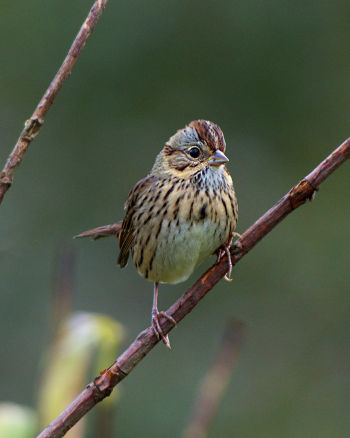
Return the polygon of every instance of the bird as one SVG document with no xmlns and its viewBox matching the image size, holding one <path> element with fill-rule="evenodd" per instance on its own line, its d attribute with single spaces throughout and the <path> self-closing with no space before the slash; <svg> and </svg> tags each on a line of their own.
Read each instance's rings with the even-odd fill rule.
<svg viewBox="0 0 350 438">
<path fill-rule="evenodd" d="M 121 269 L 126 266 L 130 255 L 140 275 L 154 283 L 151 323 L 154 333 L 167 347 L 171 348 L 168 335 L 163 334 L 159 321 L 160 317 L 165 317 L 176 326 L 176 321 L 165 312 L 158 310 L 158 293 L 159 283 L 175 284 L 187 280 L 197 266 L 212 255 L 217 255 L 217 262 L 226 254 L 228 258 L 228 272 L 225 276 L 226 280 L 231 281 L 232 266 L 229 248 L 235 235 L 238 218 L 238 205 L 232 178 L 226 167 L 229 160 L 226 155 L 226 144 L 222 130 L 216 123 L 200 119 L 191 122 L 171 136 L 159 153 L 149 174 L 138 182 L 130 191 L 125 204 L 125 215 L 123 221 L 111 226 L 103 226 L 80 234 L 76 237 L 90 236 L 97 238 L 117 233 L 120 251 L 117 262 Z"/>
</svg>

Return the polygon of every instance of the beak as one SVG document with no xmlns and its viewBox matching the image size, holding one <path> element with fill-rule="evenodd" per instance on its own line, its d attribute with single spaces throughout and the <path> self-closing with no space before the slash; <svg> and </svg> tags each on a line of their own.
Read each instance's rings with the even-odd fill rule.
<svg viewBox="0 0 350 438">
<path fill-rule="evenodd" d="M 216 150 L 214 154 L 211 156 L 209 161 L 208 164 L 214 166 L 218 166 L 225 163 L 229 161 L 229 160 L 225 155 L 224 153 L 219 150 Z"/>
</svg>

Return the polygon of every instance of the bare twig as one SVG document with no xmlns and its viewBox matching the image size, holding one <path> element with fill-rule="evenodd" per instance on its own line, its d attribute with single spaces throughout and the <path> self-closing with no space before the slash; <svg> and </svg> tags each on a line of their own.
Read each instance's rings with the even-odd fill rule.
<svg viewBox="0 0 350 438">
<path fill-rule="evenodd" d="M 27 120 L 14 148 L 9 157 L 0 175 L 0 204 L 5 194 L 12 184 L 15 171 L 20 164 L 31 142 L 38 134 L 44 122 L 45 116 L 62 86 L 65 79 L 69 76 L 74 65 L 77 59 L 80 54 L 107 4 L 108 0 L 96 0 L 77 35 L 68 53 L 61 66 L 39 103 L 31 117 Z"/>
<path fill-rule="evenodd" d="M 37 438 L 56 438 L 61 437 L 83 416 L 94 406 L 110 394 L 115 386 L 129 374 L 133 369 L 152 349 L 159 341 L 150 326 L 138 335 L 135 340 L 113 364 L 92 382 L 88 386 Z M 350 137 L 300 182 L 295 186 L 279 201 L 245 232 L 237 241 L 233 250 L 232 260 L 233 266 L 246 254 L 275 226 L 292 211 L 308 200 L 312 200 L 315 192 L 320 184 L 339 166 L 350 156 Z M 220 261 L 205 272 L 193 286 L 165 312 L 179 323 L 186 316 L 226 273 L 228 268 L 228 263 L 226 255 Z M 163 317 L 160 321 L 161 328 L 164 334 L 168 333 L 174 328 L 169 319 Z M 241 248 L 237 255 L 237 248 Z"/>
<path fill-rule="evenodd" d="M 242 322 L 233 320 L 228 323 L 223 336 L 222 342 L 216 355 L 215 360 L 202 381 L 196 403 L 188 425 L 184 432 L 184 438 L 206 438 L 209 428 L 216 413 L 221 400 L 230 380 L 231 375 L 236 364 L 238 355 L 242 344 L 245 326 Z"/>
</svg>

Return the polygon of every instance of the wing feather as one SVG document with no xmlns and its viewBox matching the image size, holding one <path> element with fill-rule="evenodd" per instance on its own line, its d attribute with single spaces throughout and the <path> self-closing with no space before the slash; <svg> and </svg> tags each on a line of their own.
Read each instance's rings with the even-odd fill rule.
<svg viewBox="0 0 350 438">
<path fill-rule="evenodd" d="M 125 206 L 126 213 L 124 219 L 122 223 L 121 231 L 119 237 L 119 243 L 120 251 L 117 263 L 122 268 L 126 266 L 128 260 L 130 249 L 131 251 L 134 241 L 135 231 L 134 220 L 138 205 L 138 201 L 142 195 L 149 187 L 152 183 L 155 177 L 151 175 L 149 175 L 138 182 L 130 192 L 126 201 Z"/>
</svg>

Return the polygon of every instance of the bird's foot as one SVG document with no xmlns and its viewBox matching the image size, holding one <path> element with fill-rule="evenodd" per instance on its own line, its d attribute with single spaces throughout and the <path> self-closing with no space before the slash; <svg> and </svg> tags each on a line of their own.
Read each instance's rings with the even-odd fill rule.
<svg viewBox="0 0 350 438">
<path fill-rule="evenodd" d="M 217 254 L 217 263 L 219 263 L 222 258 L 225 254 L 227 255 L 229 268 L 227 272 L 224 277 L 225 280 L 229 282 L 233 281 L 232 280 L 231 276 L 232 272 L 232 264 L 230 250 L 229 246 L 225 245 L 223 245 L 218 249 Z"/>
<path fill-rule="evenodd" d="M 231 253 L 230 249 L 232 241 L 234 237 L 240 238 L 241 236 L 239 233 L 233 232 L 229 239 L 227 243 L 221 246 L 217 251 L 217 263 L 219 263 L 222 258 L 225 254 L 227 255 L 229 268 L 227 273 L 225 274 L 224 279 L 229 282 L 233 281 L 232 280 L 231 273 L 232 275 L 232 266 Z M 241 246 L 234 243 L 233 253 L 238 252 L 238 253 L 242 250 Z"/>
<path fill-rule="evenodd" d="M 158 310 L 154 310 L 153 312 L 152 310 L 152 327 L 154 332 L 158 339 L 162 339 L 163 343 L 170 349 L 171 349 L 171 347 L 168 335 L 164 335 L 162 330 L 160 326 L 159 319 L 160 317 L 164 317 L 174 324 L 176 328 L 177 324 L 174 318 L 163 311 L 158 312 Z"/>
</svg>

